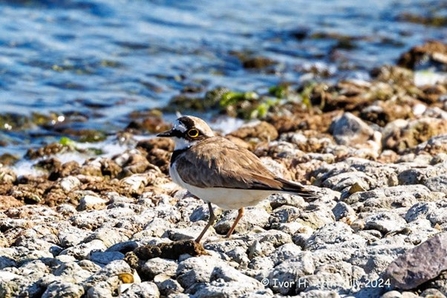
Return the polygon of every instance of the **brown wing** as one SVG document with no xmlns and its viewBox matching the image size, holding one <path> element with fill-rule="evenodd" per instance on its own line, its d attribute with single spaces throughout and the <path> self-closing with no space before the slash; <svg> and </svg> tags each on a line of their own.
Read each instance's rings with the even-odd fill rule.
<svg viewBox="0 0 447 298">
<path fill-rule="evenodd" d="M 283 183 L 275 178 L 275 177 L 262 163 L 256 155 L 246 149 L 239 147 L 227 139 L 220 137 L 212 137 L 202 141 L 179 156 L 176 163 L 178 173 L 186 183 L 199 187 L 246 188 L 272 190 L 276 190 L 281 191 Z"/>
</svg>

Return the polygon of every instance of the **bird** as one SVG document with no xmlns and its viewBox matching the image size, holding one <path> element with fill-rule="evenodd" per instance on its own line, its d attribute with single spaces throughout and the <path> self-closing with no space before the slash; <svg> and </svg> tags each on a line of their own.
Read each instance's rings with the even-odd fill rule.
<svg viewBox="0 0 447 298">
<path fill-rule="evenodd" d="M 176 119 L 171 129 L 156 136 L 172 138 L 175 143 L 174 149 L 170 159 L 169 173 L 173 181 L 207 203 L 209 210 L 209 221 L 194 242 L 199 243 L 207 231 L 214 223 L 216 219 L 212 204 L 216 205 L 225 210 L 238 209 L 238 214 L 225 237 L 229 238 L 244 214 L 244 207 L 253 206 L 275 193 L 292 193 L 308 199 L 316 199 L 316 192 L 297 182 L 287 180 L 277 176 L 270 171 L 254 153 L 245 148 L 241 147 L 224 137 L 216 135 L 207 123 L 203 119 L 193 116 L 185 115 Z"/>
</svg>

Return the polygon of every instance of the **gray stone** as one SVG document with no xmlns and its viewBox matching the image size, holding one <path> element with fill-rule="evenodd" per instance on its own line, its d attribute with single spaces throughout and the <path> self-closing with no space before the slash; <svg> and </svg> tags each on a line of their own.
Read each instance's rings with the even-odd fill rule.
<svg viewBox="0 0 447 298">
<path fill-rule="evenodd" d="M 56 282 L 52 282 L 47 288 L 41 297 L 44 298 L 55 298 L 60 297 L 75 298 L 79 298 L 83 296 L 84 294 L 84 289 L 81 285 L 72 283 Z"/>
<path fill-rule="evenodd" d="M 128 237 L 124 235 L 123 234 L 123 233 L 115 229 L 106 228 L 104 227 L 105 228 L 100 228 L 96 230 L 83 240 L 85 241 L 83 242 L 89 242 L 95 239 L 100 240 L 101 240 L 104 245 L 108 248 L 115 244 L 127 241 Z"/>
<path fill-rule="evenodd" d="M 420 201 L 433 201 L 438 197 L 431 192 L 428 188 L 422 185 L 408 185 L 404 186 L 400 186 L 384 187 L 364 192 L 354 193 L 343 201 L 350 205 L 355 210 L 370 211 L 375 211 L 387 209 L 394 209 L 398 207 L 410 207 Z"/>
<path fill-rule="evenodd" d="M 407 211 L 405 215 L 405 219 L 407 222 L 411 222 L 421 218 L 427 218 L 427 214 L 434 211 L 436 208 L 437 210 L 436 204 L 433 202 L 419 202 L 415 204 Z"/>
<path fill-rule="evenodd" d="M 246 274 L 251 274 L 249 275 L 259 280 L 263 280 L 261 279 L 267 278 L 274 265 L 273 261 L 268 257 L 255 257 L 250 260 L 250 262 L 248 265 L 249 270 L 246 271 Z"/>
<path fill-rule="evenodd" d="M 269 198 L 270 204 L 271 206 L 274 210 L 280 207 L 285 205 L 295 207 L 301 209 L 305 208 L 307 204 L 302 197 L 294 195 L 288 194 L 281 194 L 277 193 L 279 194 L 272 194 Z"/>
<path fill-rule="evenodd" d="M 64 224 L 60 223 L 57 237 L 58 235 L 59 242 L 62 247 L 68 248 L 77 245 L 81 242 L 88 236 L 89 232 L 83 229 L 78 228 L 73 226 L 70 224 Z"/>
<path fill-rule="evenodd" d="M 12 249 L 8 248 L 0 248 L 0 270 L 1 270 L 7 267 L 16 267 L 17 265 L 16 261 L 10 257 L 5 255 L 4 254 L 5 251 L 10 250 Z"/>
<path fill-rule="evenodd" d="M 391 232 L 402 231 L 406 226 L 406 221 L 399 215 L 392 212 L 380 212 L 370 216 L 365 219 L 365 229 L 375 229 L 381 232 L 386 234 Z"/>
<path fill-rule="evenodd" d="M 156 257 L 156 258 L 149 259 L 149 260 L 145 262 L 141 268 L 142 272 L 143 273 L 148 276 L 149 279 L 153 279 L 156 275 L 163 274 L 167 275 L 167 276 L 171 277 L 175 276 L 178 267 L 178 263 L 175 261 Z"/>
<path fill-rule="evenodd" d="M 206 221 L 207 222 L 209 218 L 209 209 L 207 204 L 200 204 L 199 206 L 195 207 L 190 216 L 189 219 L 192 222 L 202 221 Z M 216 217 L 218 217 L 221 215 L 223 210 L 219 208 L 215 208 L 215 206 L 213 206 L 213 211 Z M 193 200 L 197 202 L 197 199 Z"/>
<path fill-rule="evenodd" d="M 337 221 L 343 218 L 345 218 L 355 216 L 355 212 L 352 207 L 347 204 L 344 202 L 337 202 L 337 203 L 333 209 L 332 207 L 332 211 Z"/>
<path fill-rule="evenodd" d="M 314 250 L 336 246 L 343 245 L 341 244 L 348 243 L 356 247 L 362 247 L 366 244 L 364 239 L 358 235 L 354 234 L 352 228 L 346 224 L 341 222 L 335 222 L 324 226 L 313 233 L 307 240 L 305 244 L 305 250 Z"/>
<path fill-rule="evenodd" d="M 152 220 L 148 221 L 146 226 L 145 227 L 144 231 L 137 233 L 133 236 L 133 240 L 141 240 L 142 237 L 152 236 L 156 237 L 160 237 L 169 229 L 173 227 L 172 223 L 171 223 L 167 220 L 163 218 L 153 218 Z"/>
<path fill-rule="evenodd" d="M 95 251 L 90 253 L 89 258 L 92 261 L 99 264 L 104 265 L 116 260 L 120 260 L 124 259 L 124 254 L 114 251 L 116 252 L 107 252 L 109 251 L 103 252 L 99 251 Z"/>
<path fill-rule="evenodd" d="M 346 145 L 350 145 L 354 147 L 358 145 L 364 145 L 373 136 L 375 131 L 367 124 L 363 120 L 346 111 L 343 115 L 335 119 L 331 124 L 329 130 L 332 134 L 338 144 Z"/>
<path fill-rule="evenodd" d="M 250 295 L 255 295 L 256 298 L 259 294 L 263 297 L 272 297 L 273 295 L 271 291 L 267 290 L 261 290 L 254 288 L 253 289 L 251 284 L 235 282 L 215 282 L 211 284 L 203 286 L 201 289 L 194 293 L 193 297 L 199 298 L 220 297 L 253 297 Z"/>
<path fill-rule="evenodd" d="M 304 298 L 337 298 L 342 297 L 336 292 L 338 291 L 330 290 L 321 290 L 317 289 L 319 290 L 310 290 L 302 293 L 301 292 L 299 297 Z"/>
<path fill-rule="evenodd" d="M 245 212 L 243 216 L 236 227 L 235 232 L 241 234 L 245 234 L 252 230 L 256 226 L 260 227 L 264 227 L 268 222 L 270 215 L 267 211 L 259 206 L 252 208 L 245 208 Z M 235 216 L 237 216 L 237 212 L 231 211 L 226 213 L 222 219 L 217 221 L 214 227 L 215 231 L 219 234 L 226 234 L 234 222 Z"/>
<path fill-rule="evenodd" d="M 322 205 L 320 206 L 315 206 L 315 208 L 310 208 L 301 212 L 300 218 L 296 220 L 303 224 L 308 226 L 313 229 L 317 229 L 327 224 L 333 223 L 335 220 L 334 214 L 332 212 L 331 207 L 333 206 L 327 205 Z"/>
<path fill-rule="evenodd" d="M 71 282 L 76 284 L 80 284 L 90 277 L 95 271 L 99 270 L 100 267 L 96 265 L 88 270 L 84 268 L 78 263 L 74 261 L 58 261 L 62 263 L 53 271 L 53 275 L 59 277 L 63 280 Z M 60 258 L 57 260 L 61 260 Z"/>
<path fill-rule="evenodd" d="M 348 181 L 349 177 L 349 174 L 356 176 L 358 180 L 366 182 L 370 187 L 367 189 L 381 188 L 385 186 L 397 186 L 398 181 L 395 167 L 388 165 L 384 165 L 380 163 L 369 160 L 356 157 L 352 157 L 344 160 L 344 161 L 332 164 L 321 165 L 315 172 L 317 180 L 314 184 L 324 186 L 333 189 L 339 188 L 337 184 L 341 181 Z M 340 188 L 341 189 L 347 188 L 348 185 L 357 182 L 353 181 L 350 183 L 345 183 L 344 187 Z M 345 173 L 347 175 L 339 176 L 340 179 L 331 178 Z M 405 167 L 406 170 L 409 167 Z"/>
<path fill-rule="evenodd" d="M 127 185 L 127 187 L 130 193 L 140 194 L 143 192 L 144 188 L 148 183 L 149 180 L 147 175 L 145 174 L 133 174 L 132 176 L 126 177 L 121 180 L 122 185 Z"/>
<path fill-rule="evenodd" d="M 161 295 L 166 296 L 167 296 L 184 292 L 183 288 L 177 281 L 170 278 L 168 278 L 164 280 L 156 283 Z"/>
<path fill-rule="evenodd" d="M 344 172 L 346 173 L 341 173 L 337 175 L 332 176 L 325 180 L 323 184 L 324 187 L 331 187 L 331 189 L 338 191 L 349 191 L 354 185 L 358 185 L 361 189 L 365 190 L 369 190 L 374 183 L 372 178 L 367 175 L 367 173 L 361 172 Z"/>
<path fill-rule="evenodd" d="M 266 241 L 261 241 L 257 239 L 249 246 L 248 251 L 248 258 L 251 259 L 255 257 L 269 256 L 275 250 L 275 246 L 273 243 Z"/>
<path fill-rule="evenodd" d="M 315 270 L 315 266 L 310 252 L 306 251 L 301 252 L 300 257 L 292 259 L 287 260 L 274 267 L 270 273 L 267 279 L 263 280 L 262 283 L 269 286 L 269 287 L 273 292 L 282 294 L 283 295 L 291 295 L 295 293 L 296 284 L 300 279 L 302 277 L 308 275 L 313 274 Z"/>
<path fill-rule="evenodd" d="M 447 200 L 443 200 L 445 201 L 441 201 L 437 204 L 435 209 L 430 210 L 427 214 L 427 218 L 432 224 L 433 225 L 439 225 L 446 224 L 447 222 Z"/>
<path fill-rule="evenodd" d="M 291 243 L 293 241 L 292 240 L 291 236 L 283 232 L 275 230 L 268 230 L 253 235 L 253 238 L 261 243 L 269 243 L 274 247 L 278 247 L 283 245 L 287 243 Z"/>
<path fill-rule="evenodd" d="M 247 253 L 247 248 L 244 246 L 238 246 L 227 252 L 226 253 L 226 254 L 231 260 L 232 261 L 236 262 L 241 267 L 246 267 L 250 261 L 250 260 Z"/>
<path fill-rule="evenodd" d="M 441 192 L 447 194 L 447 175 L 443 174 L 445 175 L 441 175 L 428 178 L 424 183 L 424 185 L 428 187 L 431 190 L 437 192 Z"/>
<path fill-rule="evenodd" d="M 223 291 L 235 290 L 235 294 L 239 293 L 240 294 L 262 288 L 264 287 L 256 280 L 243 274 L 219 259 L 211 256 L 203 256 L 201 257 L 192 257 L 180 262 L 177 272 L 177 280 L 184 289 L 192 294 L 202 290 L 194 287 L 195 285 L 211 283 L 214 282 L 219 283 L 218 287 Z M 212 287 L 211 287 L 204 291 L 214 291 Z M 200 292 L 200 295 L 204 295 L 204 292 Z"/>
<path fill-rule="evenodd" d="M 272 261 L 275 266 L 280 263 L 286 260 L 297 258 L 302 256 L 302 252 L 301 247 L 293 243 L 287 243 L 277 248 L 269 257 Z"/>
<path fill-rule="evenodd" d="M 386 293 L 379 297 L 382 298 L 401 298 L 402 296 L 402 295 L 399 291 L 393 290 L 391 291 L 390 291 Z"/>
<path fill-rule="evenodd" d="M 98 210 L 103 209 L 105 208 L 108 201 L 108 200 L 102 198 L 93 193 L 94 194 L 90 194 L 90 192 L 87 192 L 87 193 L 81 196 L 78 207 L 76 208 L 80 211 L 91 210 Z"/>
<path fill-rule="evenodd" d="M 101 240 L 95 239 L 91 241 L 86 243 L 81 243 L 75 246 L 70 247 L 62 251 L 61 254 L 65 254 L 68 255 L 73 256 L 78 259 L 88 259 L 90 255 L 93 251 L 105 251 L 107 248 Z"/>
<path fill-rule="evenodd" d="M 429 298 L 445 298 L 446 296 L 439 291 L 439 290 L 431 288 L 424 290 L 420 295 L 420 297 Z"/>
<path fill-rule="evenodd" d="M 67 193 L 68 193 L 79 187 L 82 183 L 81 182 L 77 177 L 73 176 L 66 176 L 68 177 L 63 177 L 60 182 L 60 185 L 63 190 Z"/>
<path fill-rule="evenodd" d="M 390 264 L 386 270 L 385 274 L 391 278 L 394 286 L 403 290 L 413 289 L 425 282 L 438 276 L 442 271 L 447 270 L 447 234 L 446 232 L 440 233 L 414 248 L 407 251 Z"/>
<path fill-rule="evenodd" d="M 135 283 L 130 286 L 126 291 L 119 296 L 121 298 L 156 298 L 160 297 L 160 292 L 158 288 L 155 283 L 151 282 L 144 282 L 140 283 Z"/>
<path fill-rule="evenodd" d="M 224 262 L 214 257 L 208 256 L 202 257 L 195 257 L 189 258 L 181 262 L 178 267 L 176 275 L 177 275 L 177 280 L 183 288 L 187 289 L 193 286 L 198 283 L 206 283 L 210 281 L 212 272 L 215 266 L 224 265 Z"/>
<path fill-rule="evenodd" d="M 301 208 L 298 208 L 293 206 L 283 205 L 283 206 L 276 208 L 270 215 L 269 222 L 272 223 L 286 223 L 293 222 L 300 216 L 301 212 Z"/>
</svg>

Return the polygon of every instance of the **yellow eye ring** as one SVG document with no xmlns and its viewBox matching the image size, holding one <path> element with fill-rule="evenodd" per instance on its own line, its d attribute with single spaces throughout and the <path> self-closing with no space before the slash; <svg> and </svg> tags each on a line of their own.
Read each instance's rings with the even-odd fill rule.
<svg viewBox="0 0 447 298">
<path fill-rule="evenodd" d="M 188 131 L 187 133 L 189 137 L 195 138 L 199 136 L 199 131 L 196 129 L 193 128 L 189 130 Z"/>
</svg>

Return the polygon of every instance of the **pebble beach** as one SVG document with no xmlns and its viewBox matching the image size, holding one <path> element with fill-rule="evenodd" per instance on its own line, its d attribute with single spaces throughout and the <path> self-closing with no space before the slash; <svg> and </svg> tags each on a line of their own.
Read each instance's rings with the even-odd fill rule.
<svg viewBox="0 0 447 298">
<path fill-rule="evenodd" d="M 439 80 L 432 84 L 415 85 L 416 73 L 412 66 L 424 59 L 438 64 L 441 70 L 447 67 L 447 46 L 441 42 L 429 42 L 403 53 L 398 64 L 378 67 L 370 81 L 349 80 L 313 85 L 306 95 L 308 103 L 289 101 L 271 107 L 263 117 L 250 121 L 224 135 L 234 142 L 253 151 L 275 173 L 285 178 L 307 184 L 318 192 L 318 199 L 309 203 L 294 195 L 273 195 L 256 206 L 248 208 L 232 237 L 223 239 L 237 213 L 215 209 L 218 220 L 208 232 L 202 245 L 193 241 L 206 223 L 209 215 L 206 204 L 172 182 L 168 174 L 169 159 L 174 145 L 168 140 L 152 137 L 135 139 L 130 129 L 124 136 L 135 144 L 111 157 L 92 157 L 83 162 L 63 161 L 61 154 L 77 150 L 74 143 L 53 143 L 28 152 L 27 157 L 33 161 L 38 173 L 18 174 L 14 166 L 0 166 L 0 297 L 177 297 L 380 297 L 387 298 L 410 297 L 446 297 L 447 290 L 447 80 Z M 229 114 L 242 115 L 254 101 L 243 99 L 222 108 Z M 159 114 L 150 118 L 160 132 L 171 124 Z"/>
</svg>

